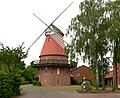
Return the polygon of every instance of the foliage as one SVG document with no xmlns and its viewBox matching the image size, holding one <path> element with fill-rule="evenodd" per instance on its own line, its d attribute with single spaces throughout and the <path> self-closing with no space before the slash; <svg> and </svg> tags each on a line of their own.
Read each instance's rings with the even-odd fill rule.
<svg viewBox="0 0 120 98">
<path fill-rule="evenodd" d="M 21 63 L 21 59 L 23 59 L 27 57 L 27 53 L 25 52 L 23 52 L 23 44 L 18 47 L 10 49 L 7 45 L 6 48 L 1 42 L 0 45 L 1 46 L 0 49 L 0 98 L 10 98 L 12 96 L 19 95 L 20 93 L 21 77 L 23 67 L 24 68 Z"/>
<path fill-rule="evenodd" d="M 81 85 L 82 83 L 82 81 L 72 78 L 71 81 L 71 85 Z"/>
<path fill-rule="evenodd" d="M 39 86 L 41 86 L 41 82 L 37 81 L 36 80 L 36 85 Z"/>
<path fill-rule="evenodd" d="M 12 96 L 19 95 L 20 93 L 20 87 L 19 89 L 20 83 L 20 77 L 16 75 L 12 74 L 8 74 L 4 72 L 0 72 L 0 98 L 10 98 Z"/>
<path fill-rule="evenodd" d="M 24 77 L 26 81 L 28 81 L 32 82 L 34 78 L 37 74 L 36 70 L 30 66 L 28 66 L 28 67 L 24 69 L 23 76 Z"/>
<path fill-rule="evenodd" d="M 86 0 L 82 2 L 81 2 L 79 7 L 80 11 L 80 13 L 75 17 L 71 20 L 71 23 L 68 29 L 67 36 L 69 33 L 69 35 L 71 39 L 71 45 L 68 45 L 65 49 L 72 60 L 78 56 L 82 56 L 83 62 L 88 61 L 92 68 L 95 70 L 96 74 L 96 79 L 99 86 L 99 74 L 101 74 L 102 80 L 101 80 L 103 84 L 102 85 L 104 88 L 104 74 L 107 72 L 108 68 L 109 62 L 106 57 L 108 52 L 114 53 L 113 54 L 113 60 L 115 64 L 119 63 L 120 61 L 120 51 L 119 53 L 120 47 L 120 1 L 118 0 L 111 1 L 109 0 L 108 1 L 104 0 Z M 106 62 L 107 60 L 107 64 Z"/>
<path fill-rule="evenodd" d="M 96 87 L 97 83 L 96 85 L 96 82 L 92 82 L 91 85 L 94 87 Z"/>
<path fill-rule="evenodd" d="M 83 62 L 88 61 L 88 62 L 91 66 L 91 67 L 95 69 L 96 77 L 96 79 L 99 86 L 99 67 L 100 66 L 102 66 L 102 70 L 103 69 L 103 65 L 104 63 L 103 59 L 106 55 L 108 53 L 109 49 L 107 42 L 108 42 L 106 33 L 108 30 L 108 18 L 106 12 L 105 14 L 106 8 L 105 10 L 106 4 L 107 3 L 103 0 L 86 0 L 82 2 L 81 2 L 79 6 L 80 10 L 80 14 L 79 14 L 74 18 L 71 21 L 71 23 L 68 30 L 68 33 L 71 37 L 71 46 L 68 46 L 69 56 L 70 54 L 71 59 L 76 58 L 77 55 L 75 55 L 76 53 L 81 56 L 82 56 Z M 103 70 L 101 72 L 102 76 L 104 78 Z"/>
<path fill-rule="evenodd" d="M 107 12 L 110 16 L 109 21 L 110 26 L 109 24 L 109 30 L 107 35 L 108 35 L 109 42 L 111 46 L 111 51 L 113 54 L 113 61 L 114 65 L 113 68 L 115 73 L 117 69 L 117 63 L 120 63 L 120 51 L 119 53 L 120 47 L 120 1 L 118 0 L 116 0 L 107 4 Z M 114 76 L 113 78 L 114 82 L 113 80 L 114 84 L 113 82 L 114 87 L 112 87 L 116 89 L 117 87 L 117 79 L 115 75 Z"/>
<path fill-rule="evenodd" d="M 4 46 L 1 42 L 0 47 L 1 45 L 0 52 L 0 66 L 1 70 L 3 70 L 8 73 L 13 71 L 13 70 L 17 68 L 22 69 L 22 68 L 21 64 L 22 66 L 21 62 L 22 64 L 21 59 L 23 59 L 27 57 L 27 53 L 25 52 L 23 52 L 23 48 L 24 50 L 23 45 L 23 44 L 18 47 L 10 49 L 9 46 L 4 47 Z"/>
<path fill-rule="evenodd" d="M 33 86 L 41 86 L 41 82 L 37 81 L 33 81 Z"/>
</svg>

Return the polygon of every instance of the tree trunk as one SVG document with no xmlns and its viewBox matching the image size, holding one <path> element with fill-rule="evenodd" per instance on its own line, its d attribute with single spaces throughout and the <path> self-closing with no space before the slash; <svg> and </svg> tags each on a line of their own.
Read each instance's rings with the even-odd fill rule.
<svg viewBox="0 0 120 98">
<path fill-rule="evenodd" d="M 117 63 L 114 63 L 113 66 L 113 90 L 116 90 L 117 88 Z"/>
<path fill-rule="evenodd" d="M 101 71 L 102 77 L 102 90 L 105 90 L 105 84 L 104 75 L 104 71 L 103 70 L 105 69 L 102 69 L 102 73 Z M 103 68 L 103 64 L 102 67 Z"/>
<path fill-rule="evenodd" d="M 96 90 L 99 90 L 99 75 L 98 70 L 98 66 L 96 64 Z"/>
<path fill-rule="evenodd" d="M 116 40 L 114 44 L 114 51 L 113 64 L 113 90 L 116 90 L 118 88 L 117 85 L 117 51 L 118 45 L 118 41 Z"/>
<path fill-rule="evenodd" d="M 102 69 L 101 69 L 102 81 L 102 90 L 105 90 L 105 86 L 104 73 L 104 69 L 103 60 L 103 56 L 101 51 L 101 63 Z"/>
</svg>

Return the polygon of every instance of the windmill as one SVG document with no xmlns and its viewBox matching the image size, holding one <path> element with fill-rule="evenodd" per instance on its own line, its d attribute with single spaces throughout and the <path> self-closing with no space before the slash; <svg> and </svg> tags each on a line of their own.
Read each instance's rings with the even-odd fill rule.
<svg viewBox="0 0 120 98">
<path fill-rule="evenodd" d="M 46 38 L 41 51 L 40 56 L 39 55 L 40 60 L 38 60 L 32 61 L 31 65 L 36 68 L 38 69 L 38 74 L 39 80 L 43 86 L 59 86 L 57 85 L 61 86 L 70 85 L 70 64 L 68 62 L 68 58 L 65 53 L 64 50 L 64 44 L 63 37 L 64 35 L 60 29 L 59 29 L 55 26 L 53 24 L 67 9 L 71 6 L 73 2 L 56 18 L 55 19 L 50 25 L 48 25 L 37 16 L 38 15 L 32 14 L 35 16 L 47 26 L 47 27 L 44 31 L 31 45 L 28 49 L 29 50 L 40 37 L 45 33 Z"/>
</svg>

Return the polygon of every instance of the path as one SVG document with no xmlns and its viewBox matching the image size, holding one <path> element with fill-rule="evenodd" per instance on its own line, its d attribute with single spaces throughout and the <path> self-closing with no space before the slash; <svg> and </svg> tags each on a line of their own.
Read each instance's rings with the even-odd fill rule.
<svg viewBox="0 0 120 98">
<path fill-rule="evenodd" d="M 24 85 L 26 86 L 22 86 L 22 95 L 17 97 L 13 97 L 16 98 L 120 98 L 120 93 L 104 93 L 96 94 L 92 93 L 91 95 L 90 93 L 84 94 L 86 93 L 79 94 L 74 92 L 74 90 L 73 91 L 69 89 L 68 91 L 64 90 L 67 88 L 65 87 L 37 87 L 30 85 Z M 76 89 L 77 88 L 73 88 L 71 89 Z"/>
</svg>

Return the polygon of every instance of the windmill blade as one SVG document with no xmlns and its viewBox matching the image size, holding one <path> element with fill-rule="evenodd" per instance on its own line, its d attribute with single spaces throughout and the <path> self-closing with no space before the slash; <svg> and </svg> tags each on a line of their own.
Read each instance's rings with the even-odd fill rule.
<svg viewBox="0 0 120 98">
<path fill-rule="evenodd" d="M 72 5 L 74 1 L 62 12 L 62 13 L 58 15 L 58 18 L 57 16 L 51 24 L 52 25 L 63 13 Z"/>
<path fill-rule="evenodd" d="M 40 37 L 46 32 L 49 27 L 50 29 L 51 24 L 38 36 L 36 39 L 30 46 L 27 50 L 28 52 L 29 50 Z"/>
<path fill-rule="evenodd" d="M 58 30 L 60 31 L 55 25 L 51 24 L 51 26 L 48 25 L 47 23 L 46 23 L 35 14 L 33 13 L 34 16 L 37 17 L 44 24 L 48 27 L 49 26 L 49 29 L 50 29 L 57 33 Z M 69 44 L 64 40 L 63 40 L 68 46 Z M 53 29 L 51 28 L 52 25 Z M 58 29 L 58 30 L 57 29 Z M 59 37 L 59 36 L 58 36 Z"/>
<path fill-rule="evenodd" d="M 29 50 L 35 43 L 47 30 L 48 29 L 49 29 L 52 24 L 65 12 L 73 3 L 74 1 L 71 3 L 70 4 L 70 5 L 58 15 L 58 18 L 57 16 L 49 26 L 48 24 L 48 27 L 44 30 L 42 34 L 39 35 L 36 39 L 30 46 L 27 50 L 28 53 Z M 42 20 L 38 18 L 40 17 L 36 17 L 40 20 Z M 43 20 L 42 22 L 44 23 Z M 36 16 L 36 15 L 35 14 L 35 16 Z"/>
<path fill-rule="evenodd" d="M 41 19 L 35 14 L 33 12 L 33 15 L 37 18 L 44 24 L 48 27 L 48 25 Z"/>
<path fill-rule="evenodd" d="M 53 21 L 50 25 L 51 25 L 63 14 L 74 2 L 73 0 L 73 2 L 69 4 L 69 6 L 60 13 Z M 41 20 L 38 16 L 33 13 L 34 16 L 36 17 L 43 23 L 47 26 L 48 26 L 45 22 Z"/>
</svg>

